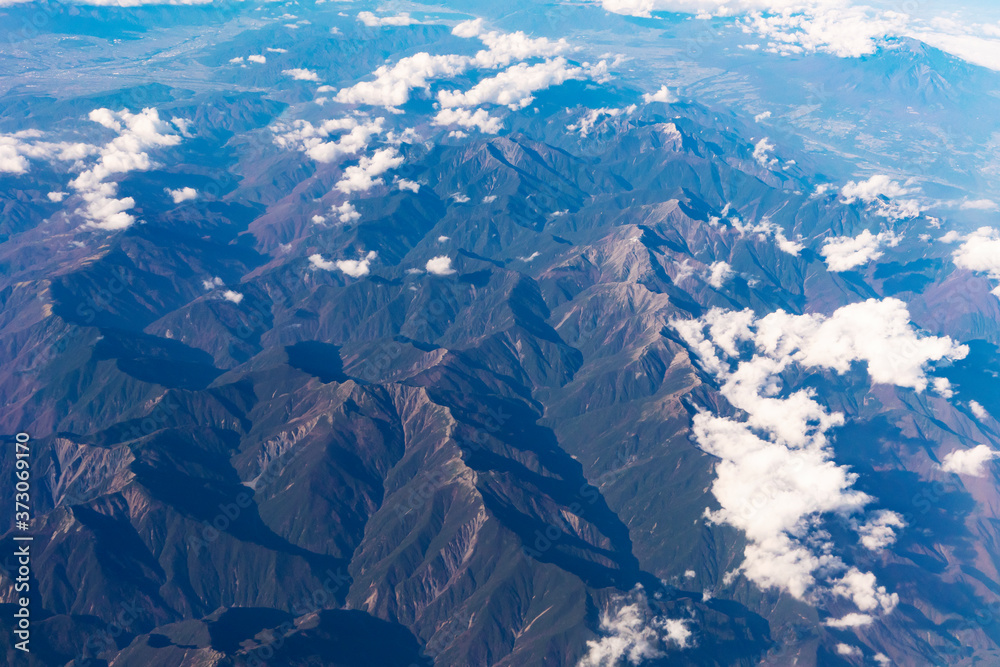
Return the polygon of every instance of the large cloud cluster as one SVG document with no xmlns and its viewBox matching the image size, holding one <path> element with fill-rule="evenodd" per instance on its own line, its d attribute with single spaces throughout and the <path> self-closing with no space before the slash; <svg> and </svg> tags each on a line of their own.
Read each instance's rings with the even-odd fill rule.
<svg viewBox="0 0 1000 667">
<path fill-rule="evenodd" d="M 353 117 L 345 117 L 337 119 L 330 119 L 316 127 L 306 120 L 296 120 L 290 124 L 280 123 L 273 126 L 274 140 L 278 146 L 300 150 L 316 161 L 322 163 L 330 163 L 366 150 L 372 137 L 383 132 L 384 118 L 377 118 L 373 120 Z M 335 135 L 340 135 L 335 139 L 329 139 Z"/>
<path fill-rule="evenodd" d="M 133 171 L 146 171 L 154 164 L 147 151 L 156 148 L 178 145 L 182 138 L 178 132 L 183 130 L 185 124 L 178 121 L 172 122 L 161 119 L 156 108 L 147 108 L 134 114 L 126 110 L 115 112 L 105 108 L 93 110 L 89 115 L 90 120 L 114 131 L 119 136 L 98 149 L 98 160 L 89 168 L 81 172 L 69 185 L 82 196 L 85 204 L 80 212 L 87 220 L 89 226 L 101 229 L 116 230 L 127 228 L 135 222 L 135 217 L 126 212 L 135 205 L 133 197 L 117 198 L 117 183 L 108 179 Z"/>
<path fill-rule="evenodd" d="M 732 312 L 714 309 L 701 319 L 671 322 L 705 369 L 720 381 L 722 395 L 746 417 L 739 419 L 703 412 L 696 415 L 692 427 L 698 447 L 719 459 L 712 491 L 721 508 L 707 514 L 711 520 L 740 528 L 748 539 L 741 571 L 762 588 L 779 588 L 798 598 L 816 600 L 827 594 L 851 599 L 864 616 L 893 609 L 897 598 L 877 584 L 873 575 L 845 566 L 820 528 L 823 518 L 835 515 L 845 518 L 862 514 L 873 498 L 853 488 L 857 475 L 834 463 L 827 432 L 844 422 L 844 416 L 822 407 L 811 390 L 784 391 L 780 375 L 794 365 L 807 369 L 825 369 L 844 374 L 857 362 L 864 362 L 873 381 L 923 391 L 931 384 L 925 369 L 932 361 L 963 358 L 969 350 L 946 337 L 922 337 L 911 327 L 905 303 L 895 299 L 871 300 L 842 307 L 829 316 L 815 314 L 795 315 L 779 311 L 758 319 L 751 311 Z M 902 521 L 898 514 L 873 512 L 865 522 L 853 522 L 861 547 L 875 550 L 891 544 Z M 934 380 L 936 391 L 947 392 L 947 382 Z"/>
</svg>

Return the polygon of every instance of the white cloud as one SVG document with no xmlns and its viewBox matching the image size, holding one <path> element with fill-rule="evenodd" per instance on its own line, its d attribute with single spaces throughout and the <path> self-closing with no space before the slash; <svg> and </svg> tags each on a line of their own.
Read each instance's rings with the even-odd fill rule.
<svg viewBox="0 0 1000 667">
<path fill-rule="evenodd" d="M 456 125 L 467 128 L 476 128 L 484 133 L 497 134 L 502 128 L 502 121 L 489 115 L 485 109 L 478 109 L 474 111 L 462 108 L 445 108 L 440 110 L 432 120 L 433 124 L 446 126 L 451 125 Z"/>
<path fill-rule="evenodd" d="M 733 271 L 731 265 L 723 261 L 718 261 L 711 264 L 708 282 L 711 286 L 717 289 L 721 288 L 725 281 L 729 279 L 733 275 Z"/>
<path fill-rule="evenodd" d="M 919 202 L 913 199 L 902 199 L 904 196 L 915 193 L 918 189 L 906 187 L 891 179 L 888 175 L 877 174 L 864 181 L 850 181 L 841 189 L 841 193 L 844 198 L 843 203 L 852 204 L 859 199 L 869 205 L 874 205 L 874 213 L 892 220 L 897 220 L 919 216 L 922 211 Z"/>
<path fill-rule="evenodd" d="M 205 290 L 212 290 L 216 287 L 224 286 L 222 279 L 216 276 L 202 281 L 202 285 Z"/>
<path fill-rule="evenodd" d="M 944 471 L 962 475 L 980 477 L 985 476 L 987 463 L 1000 456 L 1000 452 L 993 450 L 987 445 L 979 445 L 967 450 L 956 450 L 943 457 L 940 468 Z"/>
<path fill-rule="evenodd" d="M 296 80 L 304 81 L 319 82 L 320 80 L 318 75 L 313 70 L 302 68 L 294 68 L 282 70 L 282 73 Z"/>
<path fill-rule="evenodd" d="M 647 93 L 643 94 L 643 101 L 648 104 L 650 103 L 657 102 L 669 104 L 677 102 L 678 100 L 677 96 L 669 90 L 666 85 L 662 85 L 655 93 Z"/>
<path fill-rule="evenodd" d="M 846 58 L 873 54 L 884 42 L 886 37 L 899 34 L 905 30 L 908 22 L 907 15 L 892 11 L 877 11 L 861 6 L 846 6 L 842 3 L 825 2 L 804 7 L 805 11 L 774 14 L 754 13 L 741 23 L 745 32 L 758 35 L 766 41 L 766 50 L 780 55 L 795 55 L 822 52 Z"/>
<path fill-rule="evenodd" d="M 553 41 L 546 38 L 531 38 L 521 31 L 506 33 L 485 30 L 482 18 L 459 23 L 452 31 L 454 35 L 465 38 L 478 37 L 488 49 L 477 52 L 473 62 L 476 66 L 486 68 L 497 68 L 506 66 L 513 62 L 533 58 L 548 58 L 571 51 L 571 45 L 563 38 Z"/>
<path fill-rule="evenodd" d="M 62 201 L 69 193 L 59 191 L 55 191 L 47 193 L 47 197 L 50 201 L 58 203 Z"/>
<path fill-rule="evenodd" d="M 910 194 L 911 190 L 893 181 L 888 175 L 877 174 L 864 181 L 850 181 L 840 190 L 846 204 L 850 204 L 859 199 L 869 204 L 880 197 L 895 198 Z"/>
<path fill-rule="evenodd" d="M 578 131 L 581 137 L 586 137 L 592 130 L 600 118 L 607 116 L 613 118 L 623 115 L 628 115 L 632 113 L 637 109 L 636 105 L 629 105 L 628 107 L 622 108 L 606 108 L 588 109 L 582 118 L 577 123 L 567 126 L 567 130 L 574 131 Z"/>
<path fill-rule="evenodd" d="M 876 236 L 866 229 L 856 237 L 836 237 L 827 239 L 820 251 L 830 271 L 839 272 L 848 271 L 877 259 L 883 256 L 882 247 L 895 247 L 902 239 L 889 231 L 881 232 Z"/>
<path fill-rule="evenodd" d="M 313 254 L 308 258 L 311 265 L 316 268 L 321 270 L 330 271 L 339 270 L 350 277 L 357 278 L 361 278 L 370 273 L 370 264 L 377 256 L 376 251 L 370 251 L 363 259 L 357 260 L 344 260 L 330 261 L 324 260 L 320 254 Z"/>
<path fill-rule="evenodd" d="M 384 118 L 369 119 L 352 117 L 326 120 L 318 127 L 304 120 L 296 120 L 290 124 L 278 123 L 272 129 L 275 144 L 281 147 L 300 150 L 316 162 L 330 163 L 360 152 L 367 148 L 373 136 L 383 133 Z M 341 136 L 332 140 L 327 139 L 336 134 Z"/>
<path fill-rule="evenodd" d="M 81 173 L 68 185 L 80 193 L 86 204 L 80 211 L 89 226 L 107 230 L 120 230 L 131 226 L 135 220 L 127 211 L 135 205 L 134 198 L 116 199 L 117 183 L 108 181 L 110 177 L 134 171 L 145 171 L 153 166 L 152 160 L 146 151 L 153 148 L 177 145 L 181 140 L 181 136 L 175 133 L 175 128 L 185 126 L 177 123 L 172 124 L 160 118 L 156 109 L 148 107 L 135 115 L 124 109 L 118 113 L 102 107 L 89 113 L 90 120 L 116 132 L 118 136 L 110 142 L 99 148 L 99 160 Z"/>
<path fill-rule="evenodd" d="M 390 147 L 376 150 L 372 156 L 363 156 L 358 165 L 348 167 L 344 170 L 342 179 L 336 183 L 336 187 L 343 192 L 348 193 L 359 191 L 365 191 L 376 185 L 383 184 L 383 179 L 379 177 L 386 172 L 402 164 L 403 160 L 395 148 Z"/>
<path fill-rule="evenodd" d="M 267 52 L 282 54 L 287 53 L 287 49 L 281 48 L 268 47 L 266 50 Z"/>
<path fill-rule="evenodd" d="M 464 72 L 470 62 L 468 58 L 456 55 L 432 55 L 423 51 L 412 56 L 405 57 L 392 66 L 382 65 L 374 71 L 374 81 L 364 81 L 340 90 L 335 97 L 336 101 L 348 104 L 362 104 L 395 108 L 408 102 L 411 90 L 415 88 L 428 89 L 432 79 L 455 76 Z"/>
<path fill-rule="evenodd" d="M 451 266 L 452 259 L 447 256 L 436 256 L 426 262 L 425 269 L 427 272 L 435 275 L 450 275 L 456 272 Z"/>
<path fill-rule="evenodd" d="M 345 202 L 338 206 L 332 206 L 330 211 L 337 215 L 338 219 L 341 223 L 349 223 L 358 220 L 361 216 L 351 202 Z"/>
<path fill-rule="evenodd" d="M 72 161 L 78 161 L 96 152 L 98 147 L 85 143 L 61 142 L 50 142 L 39 140 L 43 133 L 35 130 L 27 130 L 11 134 L 0 134 L 0 173 L 24 174 L 28 172 L 30 167 L 28 159 Z"/>
<path fill-rule="evenodd" d="M 866 522 L 857 526 L 856 529 L 859 534 L 861 544 L 866 548 L 872 551 L 881 550 L 893 544 L 896 538 L 896 529 L 902 529 L 907 525 L 900 514 L 890 511 L 882 510 L 877 512 Z"/>
<path fill-rule="evenodd" d="M 762 588 L 779 588 L 805 600 L 822 590 L 853 600 L 861 612 L 893 609 L 897 598 L 875 583 L 874 576 L 848 567 L 832 551 L 834 546 L 817 526 L 822 516 L 847 517 L 861 513 L 873 498 L 853 488 L 857 475 L 834 463 L 826 432 L 844 422 L 844 415 L 830 412 L 817 401 L 812 390 L 783 391 L 782 372 L 794 365 L 846 374 L 855 362 L 865 362 L 872 382 L 925 391 L 929 384 L 925 369 L 932 361 L 963 358 L 969 350 L 946 337 L 922 337 L 911 327 L 905 303 L 896 299 L 872 300 L 842 307 L 829 316 L 815 314 L 793 315 L 780 310 L 758 319 L 751 311 L 731 312 L 715 309 L 699 319 L 671 321 L 705 370 L 718 378 L 723 396 L 746 416 L 740 420 L 701 412 L 693 418 L 693 433 L 700 449 L 718 458 L 712 491 L 721 509 L 707 514 L 710 520 L 735 526 L 746 534 L 747 544 L 739 571 Z M 861 528 L 855 522 L 862 544 L 868 548 L 889 544 L 900 521 L 894 513 L 875 513 Z"/>
<path fill-rule="evenodd" d="M 407 26 L 422 23 L 411 17 L 409 13 L 403 12 L 394 16 L 377 16 L 373 13 L 369 11 L 362 11 L 357 16 L 357 20 L 369 27 L 394 26 Z"/>
<path fill-rule="evenodd" d="M 262 55 L 247 55 L 247 61 L 258 64 L 266 64 L 266 56 Z"/>
<path fill-rule="evenodd" d="M 320 215 L 316 215 L 312 216 L 311 221 L 315 224 L 321 224 L 326 222 L 326 218 L 324 216 Z"/>
<path fill-rule="evenodd" d="M 880 665 L 890 665 L 892 660 L 882 653 L 875 653 L 874 660 Z"/>
<path fill-rule="evenodd" d="M 577 667 L 618 667 L 623 664 L 639 665 L 645 661 L 663 657 L 667 648 L 685 649 L 691 645 L 692 632 L 689 627 L 689 621 L 681 619 L 670 619 L 659 617 L 650 609 L 648 601 L 640 586 L 631 593 L 632 603 L 622 604 L 616 609 L 604 611 L 600 617 L 600 639 L 587 641 L 587 654 L 577 663 Z"/>
<path fill-rule="evenodd" d="M 488 195 L 483 197 L 482 201 L 484 202 L 482 203 L 490 203 L 496 200 L 498 196 L 494 195 Z"/>
<path fill-rule="evenodd" d="M 760 140 L 754 147 L 753 156 L 756 161 L 763 167 L 768 168 L 777 164 L 777 159 L 773 158 L 770 153 L 774 150 L 775 146 L 769 142 L 766 137 Z"/>
<path fill-rule="evenodd" d="M 756 223 L 742 221 L 738 215 L 730 211 L 728 204 L 721 217 L 712 216 L 708 223 L 715 227 L 725 219 L 740 236 L 751 235 L 756 235 L 759 239 L 764 240 L 771 238 L 777 243 L 780 250 L 796 257 L 804 247 L 800 241 L 793 241 L 788 239 L 783 230 L 767 217 Z"/>
<path fill-rule="evenodd" d="M 231 302 L 235 304 L 239 304 L 243 299 L 244 295 L 235 291 L 231 290 L 227 290 L 221 295 L 224 299 Z"/>
<path fill-rule="evenodd" d="M 602 75 L 606 65 L 603 61 L 593 66 L 586 65 L 581 67 L 569 65 L 564 58 L 560 57 L 534 64 L 521 63 L 512 66 L 493 77 L 482 80 L 470 89 L 465 91 L 439 91 L 438 100 L 442 107 L 477 107 L 483 104 L 492 104 L 505 105 L 514 110 L 523 108 L 533 101 L 533 94 L 539 90 L 571 80 L 578 80 Z"/>
<path fill-rule="evenodd" d="M 852 657 L 860 657 L 863 655 L 861 650 L 857 647 L 848 645 L 843 643 L 838 643 L 836 646 L 837 653 L 841 655 Z"/>
<path fill-rule="evenodd" d="M 188 187 L 177 189 L 164 189 L 171 197 L 175 204 L 181 203 L 185 201 L 197 199 L 198 193 L 194 188 Z"/>
<path fill-rule="evenodd" d="M 754 121 L 758 123 L 762 121 L 771 117 L 772 115 L 771 111 L 764 111 L 766 112 L 759 113 L 754 116 Z"/>
<path fill-rule="evenodd" d="M 871 615 L 853 612 L 840 618 L 828 620 L 825 625 L 836 628 L 852 628 L 863 627 L 871 624 L 874 619 Z"/>
<path fill-rule="evenodd" d="M 988 199 L 971 200 L 967 199 L 960 204 L 960 209 L 965 210 L 997 211 L 1000 207 L 995 201 Z"/>
<path fill-rule="evenodd" d="M 977 272 L 988 274 L 991 279 L 1000 280 L 1000 230 L 990 227 L 981 227 L 964 238 L 964 242 L 953 254 L 953 260 L 958 267 Z"/>
<path fill-rule="evenodd" d="M 979 403 L 977 401 L 971 400 L 968 405 L 970 409 L 976 418 L 980 420 L 985 420 L 989 418 L 989 414 L 985 408 Z"/>
<path fill-rule="evenodd" d="M 397 178 L 394 182 L 401 191 L 407 190 L 415 193 L 419 192 L 421 186 L 419 182 L 414 181 L 402 178 Z"/>
</svg>

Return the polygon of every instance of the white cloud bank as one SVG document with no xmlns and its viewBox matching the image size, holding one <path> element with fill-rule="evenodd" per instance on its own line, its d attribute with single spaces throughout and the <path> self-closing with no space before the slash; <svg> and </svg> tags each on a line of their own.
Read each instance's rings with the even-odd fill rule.
<svg viewBox="0 0 1000 667">
<path fill-rule="evenodd" d="M 894 608 L 898 597 L 877 584 L 874 575 L 849 567 L 833 552 L 834 546 L 820 526 L 823 517 L 861 515 L 873 498 L 853 488 L 858 475 L 835 463 L 826 432 L 844 422 L 843 414 L 830 412 L 817 401 L 811 389 L 784 391 L 780 374 L 793 366 L 845 373 L 857 362 L 864 362 L 873 382 L 925 391 L 930 383 L 925 370 L 932 361 L 963 358 L 969 350 L 946 337 L 922 337 L 911 325 L 906 305 L 897 299 L 872 300 L 842 307 L 829 316 L 815 314 L 795 315 L 779 311 L 758 319 L 751 311 L 731 312 L 713 308 L 704 318 L 671 322 L 704 368 L 720 381 L 722 395 L 746 416 L 739 420 L 702 411 L 693 418 L 693 433 L 700 449 L 718 458 L 712 492 L 721 508 L 706 515 L 712 521 L 731 525 L 746 533 L 745 559 L 738 571 L 762 588 L 779 588 L 798 598 L 817 602 L 830 595 L 851 599 L 861 613 L 887 612 Z M 891 543 L 903 519 L 894 513 L 876 512 L 862 524 L 854 523 L 861 547 L 878 549 Z M 946 383 L 934 382 L 935 390 L 946 389 Z"/>
<path fill-rule="evenodd" d="M 377 150 L 370 156 L 363 156 L 360 160 L 358 165 L 348 167 L 344 170 L 342 179 L 336 183 L 336 188 L 345 193 L 349 193 L 368 190 L 376 185 L 380 185 L 384 183 L 381 175 L 403 163 L 403 158 L 393 146 Z"/>
<path fill-rule="evenodd" d="M 409 13 L 403 12 L 394 16 L 378 16 L 369 11 L 362 11 L 357 16 L 358 21 L 369 27 L 397 26 L 406 26 L 420 24 L 420 21 L 411 17 Z"/>
<path fill-rule="evenodd" d="M 979 445 L 967 450 L 957 450 L 950 453 L 943 458 L 940 466 L 943 471 L 967 476 L 980 477 L 985 476 L 988 462 L 1000 457 L 1000 452 L 994 450 L 987 445 Z"/>
</svg>

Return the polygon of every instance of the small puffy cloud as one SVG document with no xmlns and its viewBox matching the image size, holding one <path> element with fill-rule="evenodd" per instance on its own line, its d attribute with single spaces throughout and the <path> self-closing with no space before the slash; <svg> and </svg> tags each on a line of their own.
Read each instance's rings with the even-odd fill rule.
<svg viewBox="0 0 1000 667">
<path fill-rule="evenodd" d="M 850 181 L 840 190 L 846 204 L 850 204 L 859 199 L 869 204 L 880 197 L 897 198 L 909 194 L 911 190 L 893 181 L 888 175 L 877 174 L 864 181 Z"/>
<path fill-rule="evenodd" d="M 324 216 L 320 215 L 316 215 L 312 216 L 311 221 L 315 224 L 321 224 L 326 222 L 326 218 Z"/>
<path fill-rule="evenodd" d="M 475 128 L 484 133 L 491 134 L 497 134 L 502 128 L 502 122 L 498 119 L 490 116 L 486 109 L 478 109 L 474 111 L 462 108 L 444 108 L 439 111 L 432 120 L 432 124 L 444 126 L 456 125 L 467 128 Z"/>
<path fill-rule="evenodd" d="M 836 646 L 837 654 L 850 657 L 860 657 L 863 655 L 861 650 L 857 647 L 842 643 L 838 643 Z"/>
<path fill-rule="evenodd" d="M 411 17 L 408 13 L 404 12 L 394 16 L 378 16 L 369 11 L 362 11 L 357 16 L 357 20 L 369 27 L 396 26 L 406 26 L 422 23 Z"/>
<path fill-rule="evenodd" d="M 669 90 L 666 85 L 662 85 L 656 92 L 643 94 L 643 101 L 648 104 L 655 102 L 670 104 L 677 102 L 678 100 L 677 96 Z"/>
<path fill-rule="evenodd" d="M 692 633 L 687 620 L 662 618 L 653 612 L 641 587 L 637 587 L 630 595 L 632 602 L 623 605 L 624 600 L 618 601 L 618 609 L 604 611 L 601 615 L 599 631 L 602 637 L 587 642 L 587 653 L 578 662 L 576 667 L 619 667 L 623 665 L 639 665 L 646 661 L 664 657 L 666 648 L 683 649 L 691 646 Z"/>
<path fill-rule="evenodd" d="M 165 191 L 172 199 L 176 205 L 185 201 L 193 200 L 197 198 L 198 194 L 197 190 L 191 187 L 186 187 L 178 189 L 165 189 Z"/>
<path fill-rule="evenodd" d="M 587 110 L 585 114 L 577 123 L 567 126 L 567 129 L 571 131 L 579 131 L 580 137 L 587 137 L 599 120 L 604 116 L 612 118 L 633 113 L 637 109 L 636 105 L 629 105 L 628 107 L 622 108 L 600 108 Z"/>
<path fill-rule="evenodd" d="M 64 200 L 68 193 L 59 191 L 56 191 L 47 193 L 47 197 L 50 201 L 58 203 Z"/>
<path fill-rule="evenodd" d="M 243 299 L 244 295 L 238 292 L 231 290 L 227 290 L 223 292 L 222 297 L 226 300 L 231 302 L 235 304 L 239 304 Z"/>
<path fill-rule="evenodd" d="M 989 418 L 989 414 L 985 408 L 979 403 L 977 401 L 971 400 L 968 405 L 970 409 L 976 418 L 980 420 L 984 420 Z"/>
<path fill-rule="evenodd" d="M 760 140 L 754 147 L 753 156 L 756 161 L 763 167 L 768 168 L 777 164 L 777 159 L 772 157 L 771 154 L 775 147 L 766 137 Z"/>
<path fill-rule="evenodd" d="M 720 289 L 727 280 L 733 275 L 733 271 L 731 265 L 723 261 L 718 261 L 711 264 L 708 282 L 713 288 Z"/>
<path fill-rule="evenodd" d="M 869 550 L 877 551 L 893 544 L 896 538 L 896 530 L 904 528 L 907 524 L 898 513 L 886 510 L 878 512 L 866 522 L 858 526 L 857 529 L 862 545 Z"/>
<path fill-rule="evenodd" d="M 848 271 L 862 265 L 867 264 L 883 256 L 882 247 L 895 247 L 902 239 L 889 231 L 883 232 L 876 235 L 865 229 L 858 237 L 836 237 L 827 239 L 820 251 L 830 271 L 839 272 Z"/>
<path fill-rule="evenodd" d="M 239 56 L 231 58 L 228 62 L 231 64 L 239 64 L 244 62 L 244 57 L 240 56 Z"/>
<path fill-rule="evenodd" d="M 319 82 L 320 80 L 318 74 L 309 69 L 303 68 L 294 68 L 282 70 L 282 73 L 296 80 L 302 81 Z"/>
<path fill-rule="evenodd" d="M 484 202 L 482 203 L 490 203 L 496 200 L 498 196 L 494 195 L 488 195 L 483 197 L 482 201 Z"/>
<path fill-rule="evenodd" d="M 269 47 L 265 50 L 269 52 L 281 54 L 287 53 L 287 49 L 281 48 Z"/>
<path fill-rule="evenodd" d="M 484 32 L 484 21 L 481 17 L 476 19 L 461 22 L 452 29 L 452 34 L 462 38 L 472 38 L 476 37 Z"/>
<path fill-rule="evenodd" d="M 370 264 L 377 256 L 376 251 L 370 251 L 363 259 L 357 260 L 344 260 L 330 261 L 324 260 L 320 254 L 313 254 L 308 259 L 311 265 L 316 268 L 321 270 L 330 271 L 339 270 L 350 277 L 357 278 L 361 278 L 370 273 Z"/>
<path fill-rule="evenodd" d="M 987 445 L 979 445 L 967 450 L 957 450 L 950 453 L 943 458 L 940 466 L 943 471 L 967 476 L 980 477 L 985 476 L 987 464 L 994 459 L 1000 457 L 1000 452 L 993 450 Z"/>
<path fill-rule="evenodd" d="M 403 163 L 403 157 L 399 155 L 395 148 L 390 147 L 378 150 L 371 156 L 363 156 L 358 165 L 352 166 L 344 170 L 342 179 L 335 184 L 338 190 L 347 193 L 365 191 L 376 185 L 383 184 L 383 179 L 379 176 Z"/>
<path fill-rule="evenodd" d="M 258 64 L 266 64 L 266 56 L 262 55 L 247 55 L 247 61 Z"/>
<path fill-rule="evenodd" d="M 455 273 L 456 271 L 451 268 L 452 261 L 450 257 L 442 255 L 443 256 L 436 256 L 426 262 L 425 269 L 427 272 L 435 275 L 450 275 Z"/>
<path fill-rule="evenodd" d="M 414 193 L 418 193 L 421 186 L 419 182 L 414 181 L 403 178 L 397 178 L 394 182 L 401 191 L 410 191 Z"/>
<path fill-rule="evenodd" d="M 361 215 L 356 209 L 351 202 L 345 202 L 340 205 L 331 207 L 331 212 L 337 215 L 339 221 L 346 224 L 360 219 Z"/>
<path fill-rule="evenodd" d="M 863 627 L 871 624 L 874 619 L 871 615 L 853 612 L 839 618 L 829 620 L 824 624 L 830 627 L 841 629 Z"/>
<path fill-rule="evenodd" d="M 773 114 L 769 111 L 765 111 L 754 116 L 754 121 L 758 123 L 762 121 L 771 117 Z"/>
<path fill-rule="evenodd" d="M 971 271 L 985 273 L 994 279 L 1000 279 L 1000 231 L 991 227 L 981 227 L 966 237 L 963 244 L 953 253 L 953 260 L 957 266 Z"/>
<path fill-rule="evenodd" d="M 214 289 L 217 287 L 221 287 L 224 283 L 221 278 L 216 276 L 202 281 L 202 285 L 204 289 L 209 291 Z"/>
</svg>

